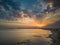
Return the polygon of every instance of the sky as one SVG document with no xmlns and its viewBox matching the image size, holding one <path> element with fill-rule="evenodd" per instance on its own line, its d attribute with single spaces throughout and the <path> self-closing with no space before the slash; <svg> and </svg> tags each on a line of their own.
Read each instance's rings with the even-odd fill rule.
<svg viewBox="0 0 60 45">
<path fill-rule="evenodd" d="M 17 24 L 17 28 L 19 25 L 20 27 L 23 26 L 33 26 L 46 27 L 44 26 L 51 27 L 60 27 L 60 12 L 59 14 L 60 10 L 60 2 L 59 4 L 60 1 L 58 0 L 0 0 L 0 27 L 3 26 L 12 26 L 10 25 L 16 26 Z"/>
</svg>

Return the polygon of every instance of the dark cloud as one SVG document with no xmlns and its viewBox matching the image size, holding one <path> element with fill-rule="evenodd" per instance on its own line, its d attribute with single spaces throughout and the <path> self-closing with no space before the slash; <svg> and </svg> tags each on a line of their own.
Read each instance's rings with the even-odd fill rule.
<svg viewBox="0 0 60 45">
<path fill-rule="evenodd" d="M 12 7 L 14 9 L 19 9 L 20 4 L 20 0 L 19 2 L 15 2 L 15 0 L 14 1 L 12 0 L 1 0 L 0 5 L 2 5 L 5 9 L 9 9 L 8 5 Z"/>
<path fill-rule="evenodd" d="M 11 19 L 15 17 L 19 17 L 21 15 L 19 14 L 22 10 L 24 13 L 29 13 L 28 15 L 32 14 L 42 16 L 44 15 L 40 13 L 43 13 L 47 11 L 50 11 L 51 10 L 50 7 L 49 7 L 45 4 L 47 3 L 51 0 L 47 1 L 49 0 L 0 0 L 0 19 Z M 32 13 L 30 13 L 30 12 L 31 12 Z"/>
<path fill-rule="evenodd" d="M 11 19 L 13 17 L 19 16 L 18 15 L 20 8 L 21 4 L 19 0 L 0 0 L 0 19 Z"/>
<path fill-rule="evenodd" d="M 60 0 L 53 0 L 55 1 L 54 4 L 56 7 L 60 7 Z"/>
<path fill-rule="evenodd" d="M 54 17 L 54 16 L 56 17 L 56 16 L 58 16 L 58 18 L 60 18 L 60 16 L 58 16 L 58 13 L 60 15 L 60 13 L 59 13 L 60 11 L 57 10 L 57 11 L 55 10 L 60 7 L 60 0 L 0 0 L 0 20 L 15 20 L 15 18 L 20 18 L 21 14 L 20 13 L 23 12 L 23 14 L 27 14 L 29 16 L 33 17 L 33 15 L 36 15 L 37 20 L 39 20 L 40 21 L 42 19 L 44 20 L 44 19 L 48 19 L 48 20 L 51 19 L 52 17 Z M 56 26 L 60 26 L 59 22 L 60 23 L 60 21 L 48 26 L 55 26 L 56 25 Z M 49 5 L 49 2 L 51 2 L 51 1 L 54 2 L 54 4 L 53 7 L 49 7 L 52 6 L 52 4 L 51 5 Z M 54 12 L 52 16 L 52 12 Z M 58 7 L 56 8 L 56 7 Z M 49 12 L 51 12 L 49 13 Z M 60 9 L 59 10 L 60 10 Z M 50 13 L 51 13 L 51 14 Z M 56 19 L 55 19 L 56 20 Z"/>
<path fill-rule="evenodd" d="M 60 28 L 60 21 L 58 21 L 53 24 L 47 26 L 47 27 L 51 27 L 51 28 L 55 27 L 56 28 Z"/>
<path fill-rule="evenodd" d="M 34 12 L 40 12 L 41 8 L 38 9 L 38 7 L 36 7 L 37 4 L 39 7 L 38 3 L 39 5 L 38 0 L 0 0 L 0 19 L 11 19 L 13 17 L 18 17 L 20 12 L 22 11 L 27 12 L 30 10 L 34 10 Z M 35 7 L 34 9 L 33 5 L 36 4 Z M 41 0 L 40 1 L 41 3 Z"/>
</svg>

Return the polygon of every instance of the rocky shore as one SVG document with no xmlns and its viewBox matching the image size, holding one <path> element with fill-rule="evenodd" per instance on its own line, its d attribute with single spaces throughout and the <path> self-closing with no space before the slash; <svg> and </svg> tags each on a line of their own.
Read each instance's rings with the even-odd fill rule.
<svg viewBox="0 0 60 45">
<path fill-rule="evenodd" d="M 60 45 L 60 29 L 56 29 L 52 30 L 53 35 L 52 33 L 51 37 L 53 40 L 52 39 L 53 43 L 50 45 Z"/>
</svg>

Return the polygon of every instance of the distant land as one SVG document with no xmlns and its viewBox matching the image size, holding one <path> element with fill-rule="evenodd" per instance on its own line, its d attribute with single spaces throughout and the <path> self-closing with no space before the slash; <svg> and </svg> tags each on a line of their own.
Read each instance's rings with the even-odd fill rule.
<svg viewBox="0 0 60 45">
<path fill-rule="evenodd" d="M 60 29 L 60 28 L 56 28 L 55 26 L 55 28 L 51 27 L 43 27 L 31 26 L 22 26 L 16 27 L 18 26 L 14 27 L 16 26 L 0 26 L 0 29 L 44 29 L 49 30 L 53 29 L 51 30 L 56 29 Z"/>
</svg>

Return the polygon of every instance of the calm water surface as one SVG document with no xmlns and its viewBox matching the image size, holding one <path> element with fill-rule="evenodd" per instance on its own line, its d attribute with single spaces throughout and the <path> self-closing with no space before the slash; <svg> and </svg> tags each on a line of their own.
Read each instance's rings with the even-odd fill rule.
<svg viewBox="0 0 60 45">
<path fill-rule="evenodd" d="M 10 29 L 6 30 L 0 30 L 0 45 L 49 45 L 53 42 L 51 40 L 53 39 L 49 38 L 49 34 L 50 35 L 53 33 L 49 30 L 37 29 Z"/>
</svg>

